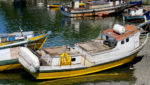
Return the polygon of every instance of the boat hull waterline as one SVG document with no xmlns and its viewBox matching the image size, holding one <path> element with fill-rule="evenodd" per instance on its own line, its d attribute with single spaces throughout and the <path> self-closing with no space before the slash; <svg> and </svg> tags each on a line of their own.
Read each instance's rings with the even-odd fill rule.
<svg viewBox="0 0 150 85">
<path fill-rule="evenodd" d="M 127 63 L 131 62 L 136 56 L 138 52 L 135 53 L 131 55 L 126 57 L 126 58 L 119 60 L 108 63 L 101 65 L 90 67 L 77 70 L 73 70 L 67 71 L 63 70 L 65 71 L 56 72 L 58 71 L 54 72 L 45 72 L 37 73 L 33 73 L 29 72 L 37 79 L 53 79 L 57 78 L 70 77 L 83 75 L 93 73 L 98 72 L 109 69 L 120 66 Z"/>
</svg>

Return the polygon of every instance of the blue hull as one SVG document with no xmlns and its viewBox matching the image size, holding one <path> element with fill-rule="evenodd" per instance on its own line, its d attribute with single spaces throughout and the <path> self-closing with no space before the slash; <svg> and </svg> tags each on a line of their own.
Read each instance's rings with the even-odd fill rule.
<svg viewBox="0 0 150 85">
<path fill-rule="evenodd" d="M 137 4 L 142 4 L 142 1 L 131 1 L 128 3 L 132 5 Z"/>
<path fill-rule="evenodd" d="M 122 16 L 126 19 L 124 20 L 135 20 L 140 19 L 144 19 L 144 16 Z"/>
<path fill-rule="evenodd" d="M 150 20 L 150 11 L 149 11 L 145 12 L 144 16 L 145 15 L 147 20 Z"/>
</svg>

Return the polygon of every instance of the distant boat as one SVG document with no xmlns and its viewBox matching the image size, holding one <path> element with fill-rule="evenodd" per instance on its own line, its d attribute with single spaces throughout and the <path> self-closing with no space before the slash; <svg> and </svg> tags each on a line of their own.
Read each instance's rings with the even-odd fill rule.
<svg viewBox="0 0 150 85">
<path fill-rule="evenodd" d="M 127 9 L 127 12 L 123 13 L 123 16 L 124 20 L 139 20 L 143 19 L 144 21 L 144 10 L 141 8 L 136 7 L 138 8 L 133 8 Z"/>
<path fill-rule="evenodd" d="M 61 8 L 62 4 L 57 3 L 53 3 L 55 4 L 47 5 L 47 7 L 54 8 Z"/>
<path fill-rule="evenodd" d="M 86 6 L 80 7 L 79 3 L 80 3 L 78 0 L 71 3 L 74 5 L 67 7 L 69 6 L 63 6 L 61 7 L 62 13 L 64 16 L 71 17 L 79 17 L 94 16 L 98 16 L 107 15 L 115 13 L 118 13 L 122 11 L 126 8 L 128 8 L 137 4 L 129 4 L 123 0 L 113 2 L 111 1 L 103 1 L 105 0 L 101 1 L 96 1 L 86 2 L 85 5 Z"/>
<path fill-rule="evenodd" d="M 48 35 L 49 34 L 44 34 L 34 35 L 32 31 L 28 32 L 23 32 L 24 36 L 25 37 L 19 37 L 20 35 L 22 35 L 18 32 L 13 33 L 9 34 L 9 38 L 7 34 L 7 36 L 5 36 L 5 40 L 9 40 L 9 43 L 5 43 L 6 45 L 1 46 L 0 53 L 1 57 L 0 55 L 0 71 L 3 71 L 16 69 L 21 68 L 21 66 L 18 61 L 19 54 L 20 48 L 20 46 L 24 46 L 24 45 L 28 47 L 33 50 L 41 49 L 43 46 L 43 45 L 47 39 Z M 18 37 L 15 37 L 12 35 L 18 36 Z M 4 44 L 4 43 L 1 43 L 1 45 Z M 1 37 L 1 41 L 3 40 Z M 17 40 L 14 39 L 18 38 L 17 39 Z"/>
<path fill-rule="evenodd" d="M 86 42 L 77 43 L 74 47 L 64 46 L 48 48 L 42 49 L 44 50 L 34 52 L 25 47 L 21 47 L 20 50 L 19 57 L 19 61 L 26 70 L 30 73 L 31 73 L 34 78 L 39 79 L 52 79 L 59 78 L 70 77 L 88 74 L 97 72 L 113 68 L 131 62 L 135 57 L 139 51 L 143 48 L 146 43 L 148 39 L 148 34 L 141 34 L 141 30 L 139 27 L 132 25 L 126 25 L 125 27 L 121 25 L 116 24 L 114 27 L 103 31 L 103 32 L 100 39 L 96 39 Z"/>
<path fill-rule="evenodd" d="M 26 45 L 27 46 L 31 48 L 32 49 L 41 49 L 42 45 L 44 44 L 41 44 L 45 42 L 45 38 L 46 40 L 48 35 L 47 33 L 43 34 L 37 34 L 32 31 L 27 31 L 29 32 L 16 32 L 10 33 L 6 34 L 8 33 L 2 34 L 0 34 L 0 49 L 13 47 L 22 46 Z"/>
<path fill-rule="evenodd" d="M 141 1 L 143 0 L 138 0 L 140 1 L 130 1 L 129 4 L 135 5 L 136 4 L 140 4 L 141 6 L 143 2 Z"/>
</svg>

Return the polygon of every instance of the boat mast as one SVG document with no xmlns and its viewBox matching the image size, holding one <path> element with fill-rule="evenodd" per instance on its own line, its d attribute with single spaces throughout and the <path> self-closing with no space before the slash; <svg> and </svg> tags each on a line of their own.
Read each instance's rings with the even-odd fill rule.
<svg viewBox="0 0 150 85">
<path fill-rule="evenodd" d="M 21 33 L 21 37 L 24 37 L 22 28 L 19 26 L 20 31 Z"/>
</svg>

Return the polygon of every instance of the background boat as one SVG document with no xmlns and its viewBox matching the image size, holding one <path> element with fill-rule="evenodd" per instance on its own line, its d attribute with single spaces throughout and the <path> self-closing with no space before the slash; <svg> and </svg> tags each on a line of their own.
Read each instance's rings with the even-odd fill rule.
<svg viewBox="0 0 150 85">
<path fill-rule="evenodd" d="M 22 32 L 17 32 L 6 34 L 0 34 L 0 41 L 1 41 L 0 45 L 0 49 L 13 47 L 20 46 L 25 46 L 25 45 L 32 49 L 41 49 L 43 45 L 43 44 L 46 40 L 48 36 L 48 34 L 51 32 L 44 34 L 37 34 L 32 31 L 28 32 L 24 32 L 20 33 Z"/>
</svg>

